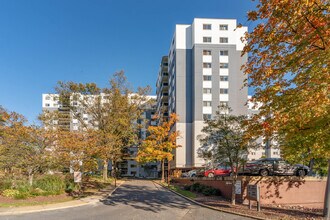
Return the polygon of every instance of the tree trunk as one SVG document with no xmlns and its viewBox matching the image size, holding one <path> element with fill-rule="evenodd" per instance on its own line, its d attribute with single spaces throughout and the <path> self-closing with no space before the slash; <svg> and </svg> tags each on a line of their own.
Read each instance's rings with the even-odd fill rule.
<svg viewBox="0 0 330 220">
<path fill-rule="evenodd" d="M 164 168 L 165 164 L 165 160 L 164 159 L 161 161 L 162 165 L 161 164 L 162 171 L 161 182 L 164 182 L 164 178 L 165 174 L 164 175 L 164 170 L 165 166 Z"/>
<path fill-rule="evenodd" d="M 313 173 L 314 163 L 315 159 L 313 158 L 309 161 L 309 165 L 310 171 L 308 174 L 312 174 Z"/>
<path fill-rule="evenodd" d="M 237 174 L 235 174 L 231 177 L 233 178 L 232 183 L 232 188 L 231 203 L 232 205 L 236 205 L 236 188 Z"/>
<path fill-rule="evenodd" d="M 170 163 L 168 160 L 168 171 L 167 180 L 167 184 L 171 183 L 170 182 Z"/>
<path fill-rule="evenodd" d="M 106 181 L 107 181 L 108 177 L 108 161 L 107 160 L 103 160 L 103 180 Z"/>
<path fill-rule="evenodd" d="M 117 172 L 116 171 L 117 167 L 116 166 L 116 162 L 114 162 L 113 171 L 114 169 L 114 176 L 115 188 L 117 185 Z"/>
<path fill-rule="evenodd" d="M 32 186 L 33 184 L 33 173 L 29 171 L 28 176 L 29 181 L 29 185 Z"/>
<path fill-rule="evenodd" d="M 326 220 L 329 220 L 330 218 L 330 158 L 328 161 L 328 174 L 326 188 L 325 194 L 324 205 L 323 214 Z"/>
</svg>

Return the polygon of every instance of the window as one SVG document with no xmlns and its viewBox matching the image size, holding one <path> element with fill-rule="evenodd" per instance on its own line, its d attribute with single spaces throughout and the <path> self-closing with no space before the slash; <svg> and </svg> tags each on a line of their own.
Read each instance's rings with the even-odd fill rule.
<svg viewBox="0 0 330 220">
<path fill-rule="evenodd" d="M 220 37 L 220 43 L 228 43 L 228 38 L 222 37 Z"/>
<path fill-rule="evenodd" d="M 251 152 L 251 155 L 256 155 L 256 153 L 255 152 Z"/>
<path fill-rule="evenodd" d="M 211 63 L 203 63 L 203 68 L 211 68 Z"/>
<path fill-rule="evenodd" d="M 86 117 L 84 117 L 83 120 L 86 121 L 89 119 Z"/>
<path fill-rule="evenodd" d="M 228 102 L 226 101 L 220 101 L 219 106 L 224 106 L 222 107 L 227 106 L 228 106 Z"/>
<path fill-rule="evenodd" d="M 210 94 L 211 93 L 211 89 L 209 88 L 203 88 L 203 93 L 208 94 Z"/>
<path fill-rule="evenodd" d="M 211 101 L 203 101 L 203 106 L 208 106 L 206 107 L 212 106 L 212 105 Z"/>
<path fill-rule="evenodd" d="M 220 63 L 220 68 L 228 68 L 228 63 Z"/>
<path fill-rule="evenodd" d="M 134 164 L 131 164 L 130 166 L 131 168 L 135 168 L 138 167 Z M 133 153 L 134 153 L 134 152 L 133 151 Z"/>
<path fill-rule="evenodd" d="M 222 50 L 221 52 L 220 50 L 220 55 L 223 56 L 228 56 L 228 51 L 226 50 Z"/>
<path fill-rule="evenodd" d="M 163 76 L 168 76 L 168 72 L 163 72 Z"/>
<path fill-rule="evenodd" d="M 203 118 L 206 122 L 206 120 L 211 120 L 211 114 L 203 114 Z"/>
<path fill-rule="evenodd" d="M 228 81 L 228 76 L 220 76 L 220 81 Z"/>
<path fill-rule="evenodd" d="M 50 100 L 50 96 L 46 96 L 45 99 L 46 100 Z"/>
<path fill-rule="evenodd" d="M 167 106 L 168 106 L 168 103 L 165 103 L 162 105 Z"/>
<path fill-rule="evenodd" d="M 220 24 L 219 27 L 220 30 L 228 30 L 228 25 L 222 24 Z"/>
<path fill-rule="evenodd" d="M 228 89 L 220 89 L 220 94 L 228 94 Z"/>
<path fill-rule="evenodd" d="M 163 96 L 168 96 L 168 93 L 165 93 L 164 91 Z"/>
<path fill-rule="evenodd" d="M 203 24 L 203 30 L 211 30 L 212 25 L 210 24 Z"/>
<path fill-rule="evenodd" d="M 203 50 L 203 55 L 211 55 L 211 51 L 209 50 Z"/>
<path fill-rule="evenodd" d="M 203 80 L 206 81 L 211 81 L 211 79 L 212 81 L 211 76 L 203 76 Z"/>
<path fill-rule="evenodd" d="M 48 103 L 46 103 L 45 106 L 48 107 L 51 105 Z"/>
<path fill-rule="evenodd" d="M 168 84 L 169 83 L 165 82 L 164 81 L 163 86 L 168 86 Z"/>
<path fill-rule="evenodd" d="M 211 37 L 203 37 L 203 42 L 206 43 L 211 43 Z"/>
</svg>

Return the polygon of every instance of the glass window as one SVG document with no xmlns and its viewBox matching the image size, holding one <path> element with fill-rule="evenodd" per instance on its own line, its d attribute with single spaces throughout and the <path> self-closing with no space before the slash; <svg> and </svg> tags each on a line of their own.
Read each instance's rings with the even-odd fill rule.
<svg viewBox="0 0 330 220">
<path fill-rule="evenodd" d="M 50 96 L 46 96 L 45 99 L 46 100 L 50 100 Z"/>
<path fill-rule="evenodd" d="M 226 50 L 221 50 L 220 53 L 221 56 L 228 56 L 228 51 Z"/>
<path fill-rule="evenodd" d="M 228 76 L 220 76 L 220 81 L 228 81 Z"/>
<path fill-rule="evenodd" d="M 211 68 L 211 63 L 203 63 L 203 68 Z"/>
<path fill-rule="evenodd" d="M 220 89 L 220 94 L 228 94 L 228 89 Z"/>
<path fill-rule="evenodd" d="M 220 37 L 220 43 L 228 43 L 228 38 L 224 37 Z"/>
<path fill-rule="evenodd" d="M 203 80 L 206 81 L 211 81 L 211 79 L 212 81 L 211 76 L 203 76 Z"/>
<path fill-rule="evenodd" d="M 203 37 L 203 42 L 206 43 L 211 43 L 211 37 Z"/>
<path fill-rule="evenodd" d="M 211 89 L 209 88 L 203 88 L 203 93 L 210 94 L 211 93 Z"/>
<path fill-rule="evenodd" d="M 203 114 L 203 119 L 206 120 L 211 120 L 211 114 Z"/>
<path fill-rule="evenodd" d="M 211 106 L 212 106 L 212 105 L 211 101 L 203 101 L 203 106 L 209 106 L 207 107 Z"/>
<path fill-rule="evenodd" d="M 220 68 L 228 68 L 228 63 L 220 63 Z"/>
<path fill-rule="evenodd" d="M 212 25 L 210 24 L 203 24 L 203 30 L 211 30 Z"/>
<path fill-rule="evenodd" d="M 228 25 L 224 24 L 220 24 L 219 27 L 220 30 L 228 30 Z"/>
<path fill-rule="evenodd" d="M 203 55 L 211 55 L 211 51 L 209 50 L 203 50 Z"/>
</svg>

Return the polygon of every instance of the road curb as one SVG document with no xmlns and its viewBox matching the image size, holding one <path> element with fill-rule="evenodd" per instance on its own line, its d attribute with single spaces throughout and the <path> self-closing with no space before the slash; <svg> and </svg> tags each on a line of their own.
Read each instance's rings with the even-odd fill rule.
<svg viewBox="0 0 330 220">
<path fill-rule="evenodd" d="M 62 202 L 63 206 L 57 207 L 52 207 L 46 208 L 48 207 L 38 209 L 26 210 L 16 210 L 21 208 L 23 207 L 16 207 L 9 211 L 0 212 L 0 216 L 13 215 L 17 215 L 33 213 L 39 212 L 50 211 L 79 207 L 87 205 L 94 204 L 104 197 L 102 196 L 98 196 L 93 198 L 93 196 L 88 197 L 82 199 L 70 201 L 67 203 L 72 202 L 80 202 L 79 204 L 71 205 L 67 205 L 63 204 Z M 117 185 L 117 186 L 108 194 L 105 195 L 110 196 L 125 182 L 121 182 L 123 183 Z M 32 208 L 37 206 L 26 206 L 26 208 Z M 62 204 L 60 203 L 55 203 L 54 204 L 50 204 L 48 205 Z M 88 199 L 91 199 L 89 202 Z"/>
<path fill-rule="evenodd" d="M 227 213 L 232 214 L 238 215 L 240 216 L 247 217 L 260 220 L 267 220 L 266 218 L 258 217 L 236 212 L 226 210 L 219 208 L 214 207 L 207 205 L 204 204 L 196 201 L 185 196 L 165 186 L 154 181 L 152 181 L 156 184 L 164 188 L 181 197 L 197 205 L 210 209 Z"/>
</svg>

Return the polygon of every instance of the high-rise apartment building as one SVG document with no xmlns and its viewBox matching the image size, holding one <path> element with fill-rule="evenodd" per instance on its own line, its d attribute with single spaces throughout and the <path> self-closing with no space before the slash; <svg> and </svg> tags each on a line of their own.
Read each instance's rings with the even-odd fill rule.
<svg viewBox="0 0 330 220">
<path fill-rule="evenodd" d="M 205 19 L 195 18 L 192 24 L 175 26 L 175 32 L 172 39 L 168 56 L 168 73 L 169 77 L 168 86 L 168 114 L 175 112 L 179 117 L 179 122 L 175 125 L 174 129 L 179 130 L 181 135 L 177 140 L 177 144 L 183 146 L 175 150 L 172 167 L 177 168 L 185 168 L 200 167 L 205 163 L 203 159 L 198 156 L 197 152 L 200 147 L 198 138 L 204 125 L 204 119 L 209 119 L 215 114 L 220 104 L 228 105 L 232 110 L 232 114 L 247 114 L 246 100 L 247 94 L 247 87 L 242 86 L 247 77 L 243 73 L 240 68 L 247 60 L 247 56 L 240 56 L 244 45 L 241 40 L 245 32 L 247 32 L 247 27 L 237 27 L 237 23 L 235 19 Z M 159 91 L 162 84 L 156 83 Z M 158 106 L 162 100 L 158 98 Z"/>
<path fill-rule="evenodd" d="M 169 85 L 168 63 L 168 58 L 167 56 L 163 56 L 161 60 L 160 67 L 158 74 L 156 85 L 156 93 L 158 102 L 157 103 L 156 108 L 156 112 L 158 116 L 160 121 L 165 120 L 169 117 L 168 113 Z"/>
</svg>

